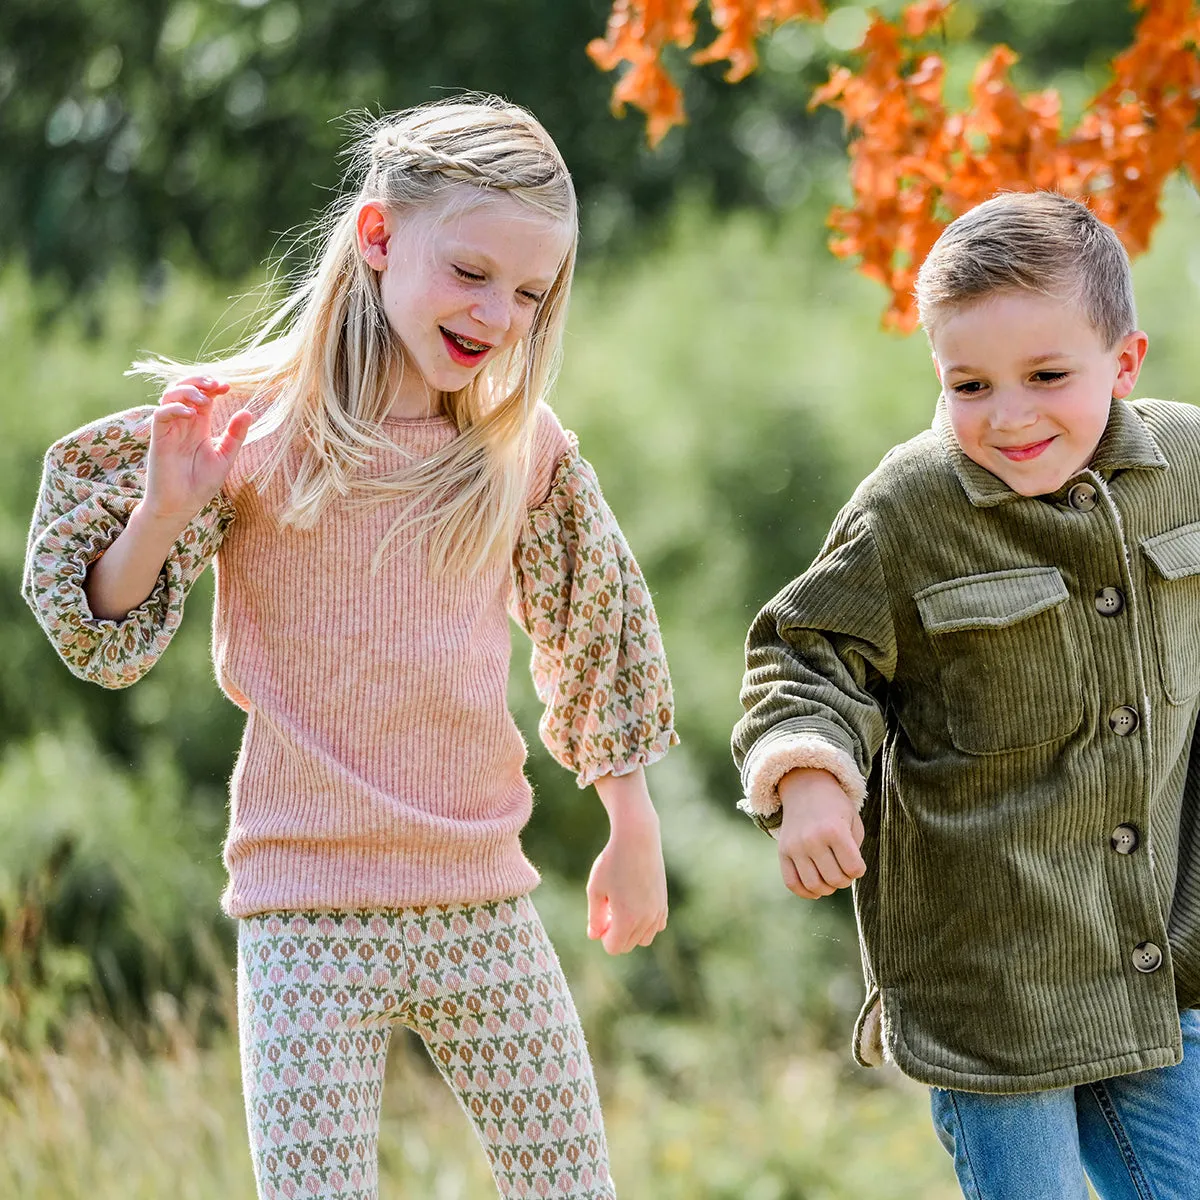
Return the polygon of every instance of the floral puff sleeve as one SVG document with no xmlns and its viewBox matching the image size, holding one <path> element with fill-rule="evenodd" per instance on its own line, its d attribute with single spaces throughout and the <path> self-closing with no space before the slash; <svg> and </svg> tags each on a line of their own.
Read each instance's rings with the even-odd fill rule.
<svg viewBox="0 0 1200 1200">
<path fill-rule="evenodd" d="M 661 636 L 647 585 L 600 488 L 592 467 L 580 456 L 573 438 L 555 473 L 548 497 L 530 512 L 515 550 L 512 614 L 533 640 L 532 669 L 535 688 L 545 708 L 538 732 L 555 759 L 576 774 L 580 788 L 607 774 L 621 775 L 660 759 L 678 739 L 674 731 L 672 689 Z"/>
<path fill-rule="evenodd" d="M 115 541 L 144 492 L 152 408 L 146 407 L 119 413 L 85 426 L 55 443 L 47 453 L 27 547 L 22 591 L 37 619 L 68 668 L 79 677 L 113 689 L 128 686 L 145 674 L 165 649 L 181 620 L 186 594 L 215 553 L 233 516 L 232 504 L 220 493 L 200 512 L 178 539 L 149 598 L 119 621 L 93 617 L 83 587 L 88 568 Z"/>
</svg>

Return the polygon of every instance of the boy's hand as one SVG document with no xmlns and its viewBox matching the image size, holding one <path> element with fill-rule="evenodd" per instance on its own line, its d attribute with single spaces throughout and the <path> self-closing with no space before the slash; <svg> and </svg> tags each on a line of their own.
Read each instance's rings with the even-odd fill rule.
<svg viewBox="0 0 1200 1200">
<path fill-rule="evenodd" d="M 150 450 L 148 459 L 146 495 L 141 505 L 144 517 L 162 525 L 178 526 L 180 532 L 217 493 L 234 461 L 254 418 L 249 409 L 235 412 L 218 440 L 214 441 L 211 418 L 214 398 L 228 391 L 228 384 L 207 377 L 191 376 L 177 382 L 164 392 L 152 418 Z"/>
<path fill-rule="evenodd" d="M 777 836 L 781 872 L 787 888 L 801 898 L 818 899 L 848 885 L 865 873 L 865 864 L 859 849 L 864 836 L 864 826 L 855 806 L 832 774 L 821 769 L 796 769 L 784 776 L 777 788 L 781 800 L 782 820 Z"/>
<path fill-rule="evenodd" d="M 650 799 L 641 768 L 625 776 L 604 776 L 594 784 L 610 816 L 611 832 L 607 845 L 595 861 L 587 883 L 588 911 L 588 937 L 601 942 L 608 954 L 622 954 L 638 946 L 648 946 L 666 926 L 668 906 L 666 882 L 658 819 Z"/>
</svg>

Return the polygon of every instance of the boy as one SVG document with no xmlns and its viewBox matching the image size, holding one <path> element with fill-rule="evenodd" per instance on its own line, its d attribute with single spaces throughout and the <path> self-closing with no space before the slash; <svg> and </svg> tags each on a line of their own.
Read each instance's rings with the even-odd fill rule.
<svg viewBox="0 0 1200 1200">
<path fill-rule="evenodd" d="M 1128 260 L 1116 236 L 1083 206 L 1056 194 L 1000 195 L 950 224 L 921 268 L 916 295 L 942 389 L 932 429 L 892 451 L 841 511 L 816 562 L 763 608 L 748 634 L 743 716 L 733 736 L 750 814 L 776 833 L 784 881 L 799 897 L 819 898 L 856 881 L 855 898 L 869 996 L 855 1031 L 855 1054 L 865 1064 L 887 1055 L 908 1075 L 931 1086 L 934 1121 L 966 1195 L 981 1200 L 1084 1199 L 1084 1169 L 1102 1197 L 1200 1198 L 1200 776 L 1191 748 L 1200 704 L 1200 409 L 1164 401 L 1129 402 L 1148 344 L 1136 324 Z"/>
</svg>

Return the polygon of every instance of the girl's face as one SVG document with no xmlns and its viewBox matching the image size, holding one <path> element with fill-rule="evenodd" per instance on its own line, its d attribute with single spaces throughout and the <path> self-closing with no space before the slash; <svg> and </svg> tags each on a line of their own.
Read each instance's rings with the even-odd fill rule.
<svg viewBox="0 0 1200 1200">
<path fill-rule="evenodd" d="M 358 213 L 358 243 L 366 263 L 379 272 L 382 303 L 389 323 L 403 347 L 406 368 L 393 401 L 392 412 L 398 416 L 429 412 L 430 392 L 455 392 L 466 386 L 492 361 L 528 334 L 541 301 L 553 283 L 569 247 L 570 232 L 562 222 L 536 212 L 502 192 L 449 216 L 437 205 L 400 216 L 369 202 Z"/>
</svg>

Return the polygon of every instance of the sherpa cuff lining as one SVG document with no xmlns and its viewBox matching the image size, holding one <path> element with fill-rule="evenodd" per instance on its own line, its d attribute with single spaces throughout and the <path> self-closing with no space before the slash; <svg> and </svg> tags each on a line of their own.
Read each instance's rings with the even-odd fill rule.
<svg viewBox="0 0 1200 1200">
<path fill-rule="evenodd" d="M 866 782 L 850 754 L 818 735 L 808 733 L 780 736 L 759 756 L 755 756 L 746 789 L 746 807 L 751 813 L 766 817 L 776 811 L 780 805 L 777 787 L 781 779 L 792 770 L 802 768 L 824 769 L 833 775 L 856 807 L 860 809 L 866 794 Z"/>
</svg>

